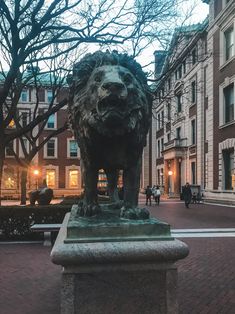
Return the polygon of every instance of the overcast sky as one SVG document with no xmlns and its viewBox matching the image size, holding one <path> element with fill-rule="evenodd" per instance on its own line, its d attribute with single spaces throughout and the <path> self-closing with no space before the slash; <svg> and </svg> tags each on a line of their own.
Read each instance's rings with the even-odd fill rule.
<svg viewBox="0 0 235 314">
<path fill-rule="evenodd" d="M 194 24 L 202 22 L 207 16 L 209 12 L 209 5 L 201 2 L 203 1 L 201 0 L 192 0 L 188 1 L 185 1 L 185 3 L 182 7 L 182 11 L 186 16 L 189 10 L 190 11 L 189 5 L 191 5 L 194 7 L 192 15 L 190 12 L 190 18 L 189 18 L 183 23 L 186 25 Z M 154 51 L 160 48 L 157 43 L 156 43 L 152 45 L 147 49 L 144 52 L 141 56 L 137 58 L 137 61 L 143 66 L 147 65 L 152 59 L 152 63 L 154 60 Z M 154 71 L 154 65 L 153 63 L 146 68 L 149 71 Z"/>
</svg>

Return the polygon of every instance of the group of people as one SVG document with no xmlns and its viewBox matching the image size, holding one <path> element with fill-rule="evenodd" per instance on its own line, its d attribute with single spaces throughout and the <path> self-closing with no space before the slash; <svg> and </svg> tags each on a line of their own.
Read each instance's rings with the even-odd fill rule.
<svg viewBox="0 0 235 314">
<path fill-rule="evenodd" d="M 153 200 L 154 199 L 156 204 L 158 205 L 160 204 L 160 200 L 161 192 L 159 186 L 155 186 L 155 184 L 152 188 L 149 186 L 148 185 L 145 191 L 146 199 L 146 205 L 150 205 L 151 207 L 151 201 L 153 196 Z"/>
<path fill-rule="evenodd" d="M 146 205 L 150 205 L 151 207 L 151 204 L 152 196 L 158 206 L 160 202 L 160 200 L 161 192 L 159 186 L 155 186 L 155 184 L 152 188 L 149 186 L 148 185 L 145 191 L 146 199 Z M 195 192 L 193 194 L 191 188 L 188 182 L 185 185 L 182 190 L 183 198 L 185 203 L 185 207 L 189 209 L 189 205 L 192 201 L 192 203 L 196 204 L 198 198 Z"/>
</svg>

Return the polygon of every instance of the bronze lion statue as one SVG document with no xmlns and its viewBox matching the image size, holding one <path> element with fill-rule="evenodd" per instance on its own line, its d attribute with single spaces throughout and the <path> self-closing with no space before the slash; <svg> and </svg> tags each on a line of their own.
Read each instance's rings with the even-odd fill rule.
<svg viewBox="0 0 235 314">
<path fill-rule="evenodd" d="M 94 216 L 101 210 L 97 200 L 97 187 L 98 173 L 101 168 L 105 171 L 108 182 L 108 190 L 111 201 L 115 203 L 119 203 L 117 184 L 119 171 L 123 169 L 123 177 L 124 195 L 122 216 L 126 209 L 137 209 L 143 148 L 146 144 L 146 138 L 150 125 L 152 105 L 152 99 L 145 74 L 138 63 L 131 57 L 126 54 L 121 54 L 116 51 L 110 52 L 98 51 L 92 54 L 88 54 L 79 62 L 74 65 L 72 75 L 69 81 L 70 86 L 69 107 L 70 122 L 80 149 L 82 174 L 85 187 L 83 205 L 79 208 L 80 216 Z"/>
</svg>

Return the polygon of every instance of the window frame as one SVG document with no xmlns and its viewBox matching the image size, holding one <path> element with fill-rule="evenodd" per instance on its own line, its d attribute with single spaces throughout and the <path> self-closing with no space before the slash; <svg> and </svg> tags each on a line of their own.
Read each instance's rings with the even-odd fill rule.
<svg viewBox="0 0 235 314">
<path fill-rule="evenodd" d="M 58 158 L 58 138 L 56 137 L 52 137 L 44 146 L 44 158 L 49 159 L 54 159 Z M 54 146 L 54 156 L 48 156 L 48 143 L 52 140 L 54 140 L 55 145 Z"/>
</svg>

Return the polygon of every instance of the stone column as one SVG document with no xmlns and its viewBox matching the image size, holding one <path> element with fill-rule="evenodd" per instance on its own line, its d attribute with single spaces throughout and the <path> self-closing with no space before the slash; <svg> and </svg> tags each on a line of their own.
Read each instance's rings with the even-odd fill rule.
<svg viewBox="0 0 235 314">
<path fill-rule="evenodd" d="M 81 314 L 85 313 L 96 314 L 110 313 L 115 314 L 178 314 L 177 289 L 177 270 L 176 261 L 187 256 L 188 252 L 188 248 L 186 244 L 173 238 L 167 239 L 138 241 L 116 241 L 104 242 L 100 241 L 87 243 L 83 242 L 77 243 L 75 241 L 67 242 L 66 233 L 67 232 L 66 223 L 64 222 L 52 251 L 51 255 L 53 263 L 58 264 L 63 266 L 62 277 L 61 300 L 61 314 Z"/>
<path fill-rule="evenodd" d="M 174 175 L 175 180 L 174 187 L 174 195 L 177 196 L 180 194 L 179 181 L 179 162 L 178 158 L 175 158 L 174 161 L 174 171 L 175 177 Z"/>
<path fill-rule="evenodd" d="M 168 170 L 168 160 L 164 160 L 164 183 L 165 181 L 164 186 L 164 191 L 167 196 L 169 193 L 169 185 Z"/>
</svg>

